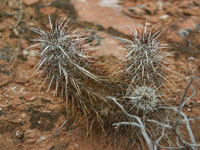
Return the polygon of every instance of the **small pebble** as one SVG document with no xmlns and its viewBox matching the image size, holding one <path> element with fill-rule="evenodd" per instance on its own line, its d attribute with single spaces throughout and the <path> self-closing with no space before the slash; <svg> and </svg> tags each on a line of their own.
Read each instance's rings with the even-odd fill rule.
<svg viewBox="0 0 200 150">
<path fill-rule="evenodd" d="M 28 135 L 25 136 L 28 138 L 35 138 L 36 134 L 36 130 L 32 129 L 34 130 L 29 130 L 24 133 Z"/>
<path fill-rule="evenodd" d="M 15 91 L 17 87 L 15 86 L 11 88 L 12 92 L 15 93 L 17 92 Z"/>
<path fill-rule="evenodd" d="M 165 3 L 160 0 L 159 0 L 157 1 L 156 2 L 157 7 L 159 10 L 163 10 L 164 4 Z"/>
<path fill-rule="evenodd" d="M 23 50 L 22 54 L 23 52 L 23 56 L 24 54 L 25 56 L 29 54 L 30 53 L 26 50 Z"/>
<path fill-rule="evenodd" d="M 76 148 L 79 147 L 79 146 L 76 142 L 74 145 Z"/>
<path fill-rule="evenodd" d="M 16 133 L 16 137 L 20 139 L 24 137 L 24 132 L 21 130 L 17 130 Z"/>
<path fill-rule="evenodd" d="M 188 60 L 190 61 L 194 61 L 196 59 L 193 57 L 189 57 Z"/>
<path fill-rule="evenodd" d="M 75 138 L 74 136 L 72 139 L 73 142 L 76 142 L 77 140 L 76 136 Z"/>
<path fill-rule="evenodd" d="M 184 30 L 178 31 L 178 33 L 181 37 L 186 38 L 192 31 L 192 29 L 186 29 Z"/>
<path fill-rule="evenodd" d="M 22 118 L 25 118 L 26 116 L 25 112 L 24 114 L 23 112 L 21 115 Z"/>
<path fill-rule="evenodd" d="M 186 109 L 189 111 L 187 112 L 191 112 L 191 109 L 190 108 Z"/>
<path fill-rule="evenodd" d="M 161 18 L 159 19 L 164 19 L 162 20 L 169 18 L 169 15 L 163 15 L 159 17 Z"/>
<path fill-rule="evenodd" d="M 21 130 L 17 130 L 16 132 L 16 136 L 19 136 L 19 131 Z"/>
<path fill-rule="evenodd" d="M 46 138 L 45 136 L 41 136 L 40 139 L 37 140 L 37 142 L 41 142 L 47 139 Z"/>
<path fill-rule="evenodd" d="M 27 139 L 27 143 L 30 144 L 34 144 L 35 143 L 35 139 L 34 139 L 30 138 L 32 139 Z"/>
<path fill-rule="evenodd" d="M 2 24 L 0 26 L 0 32 L 2 32 L 8 27 L 6 25 Z"/>
</svg>

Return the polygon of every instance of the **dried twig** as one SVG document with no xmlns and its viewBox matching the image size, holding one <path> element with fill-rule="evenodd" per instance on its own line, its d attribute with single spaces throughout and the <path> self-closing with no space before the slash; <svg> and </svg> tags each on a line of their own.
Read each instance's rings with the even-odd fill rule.
<svg viewBox="0 0 200 150">
<path fill-rule="evenodd" d="M 18 37 L 18 32 L 17 28 L 21 21 L 22 21 L 23 17 L 23 6 L 21 3 L 19 6 L 19 10 L 18 19 L 13 28 L 13 30 L 16 36 L 17 35 Z"/>
<path fill-rule="evenodd" d="M 198 82 L 199 78 L 192 76 L 190 81 L 184 92 L 183 96 L 180 101 L 180 105 L 178 107 L 170 106 L 161 106 L 157 109 L 158 111 L 162 109 L 163 109 L 170 112 L 165 118 L 164 123 L 161 122 L 153 119 L 147 119 L 149 118 L 141 119 L 140 117 L 133 115 L 129 114 L 124 108 L 115 98 L 111 97 L 109 97 L 128 117 L 133 119 L 135 121 L 133 122 L 124 122 L 114 123 L 113 125 L 117 127 L 121 126 L 122 125 L 128 125 L 132 126 L 139 127 L 141 131 L 143 137 L 147 143 L 149 150 L 157 150 L 158 148 L 171 149 L 186 149 L 197 150 L 200 145 L 200 144 L 196 142 L 196 139 L 192 130 L 190 123 L 190 121 L 193 121 L 200 120 L 200 116 L 193 118 L 189 118 L 186 113 L 183 112 L 184 105 L 188 103 L 194 96 L 196 96 L 198 89 L 198 83 L 199 82 L 193 83 L 196 78 Z M 158 138 L 155 139 L 151 137 L 152 133 L 148 132 L 147 126 L 144 125 L 146 121 L 154 124 L 157 126 L 162 128 L 162 130 Z M 167 136 L 166 134 L 166 130 L 168 131 L 172 131 L 172 134 L 174 134 L 177 142 L 172 144 L 177 146 L 171 146 L 168 142 L 168 145 L 166 146 L 159 144 L 164 142 L 161 141 Z M 190 142 L 183 138 L 182 133 L 182 132 L 178 130 L 181 125 L 186 125 L 185 131 L 183 132 L 187 132 L 189 134 Z M 172 118 L 168 119 L 170 114 L 172 114 L 173 111 L 177 113 L 177 118 Z M 187 97 L 188 92 L 190 88 L 192 89 L 193 93 L 191 96 Z M 193 84 L 195 84 L 195 88 L 194 90 Z"/>
<path fill-rule="evenodd" d="M 153 150 L 153 146 L 152 141 L 148 135 L 146 131 L 146 129 L 141 119 L 142 118 L 137 117 L 139 116 L 132 115 L 126 112 L 126 111 L 123 106 L 119 103 L 118 103 L 116 99 L 112 97 L 109 97 L 110 99 L 114 101 L 125 114 L 129 117 L 137 121 L 138 122 L 126 122 L 114 123 L 113 126 L 115 126 L 119 127 L 121 125 L 130 125 L 138 127 L 141 129 L 142 134 L 146 141 L 148 145 L 149 149 L 149 150 Z"/>
</svg>

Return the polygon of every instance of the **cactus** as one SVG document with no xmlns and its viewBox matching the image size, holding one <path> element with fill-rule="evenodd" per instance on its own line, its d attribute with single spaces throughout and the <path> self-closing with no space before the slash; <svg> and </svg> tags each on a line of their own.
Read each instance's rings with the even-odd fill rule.
<svg viewBox="0 0 200 150">
<path fill-rule="evenodd" d="M 140 33 L 135 27 L 132 31 L 132 40 L 120 39 L 123 43 L 124 48 L 128 51 L 128 53 L 125 57 L 123 61 L 127 62 L 126 63 L 125 72 L 126 70 L 127 75 L 125 78 L 130 85 L 127 91 L 127 93 L 129 93 L 132 85 L 134 87 L 142 85 L 147 86 L 153 86 L 157 88 L 161 86 L 163 83 L 163 81 L 169 81 L 165 78 L 166 68 L 165 70 L 165 65 L 166 61 L 165 60 L 169 54 L 170 53 L 164 52 L 161 49 L 166 47 L 166 44 L 161 43 L 159 38 L 161 34 L 161 31 L 154 32 L 153 26 L 149 32 L 147 30 L 147 22 L 146 24 L 142 33 Z"/>
<path fill-rule="evenodd" d="M 157 93 L 157 89 L 163 84 L 165 69 L 163 68 L 164 64 L 164 57 L 165 53 L 159 50 L 165 46 L 159 42 L 160 31 L 153 33 L 153 28 L 148 34 L 146 25 L 142 34 L 135 29 L 133 32 L 133 40 L 120 39 L 125 42 L 124 46 L 128 52 L 128 53 L 123 60 L 125 65 L 126 73 L 118 74 L 116 76 L 110 75 L 111 65 L 105 64 L 105 59 L 110 60 L 106 57 L 97 58 L 91 54 L 93 53 L 85 47 L 85 37 L 77 33 L 77 31 L 72 31 L 67 27 L 69 20 L 63 19 L 58 23 L 52 24 L 51 18 L 49 16 L 50 29 L 49 31 L 33 28 L 30 29 L 40 36 L 32 41 L 38 42 L 38 43 L 29 47 L 30 48 L 39 46 L 39 60 L 35 68 L 35 72 L 40 74 L 39 76 L 44 79 L 43 84 L 48 83 L 47 91 L 54 90 L 54 95 L 58 95 L 60 94 L 64 96 L 67 104 L 66 107 L 69 117 L 76 117 L 75 124 L 80 122 L 87 128 L 87 134 L 90 134 L 94 128 L 98 132 L 100 127 L 104 136 L 109 134 L 112 136 L 115 134 L 123 139 L 122 135 L 127 133 L 130 137 L 139 131 L 132 128 L 125 127 L 121 130 L 115 131 L 112 126 L 114 122 L 121 122 L 129 118 L 120 110 L 116 104 L 111 101 L 109 97 L 113 97 L 119 100 L 122 105 L 132 113 L 136 113 L 141 110 L 143 113 L 153 112 L 153 113 L 160 101 L 159 95 Z M 119 61 L 116 57 L 112 57 L 115 61 Z M 122 69 L 125 66 L 121 67 L 112 67 L 115 68 Z"/>
<path fill-rule="evenodd" d="M 87 49 L 84 43 L 86 38 L 82 36 L 75 32 L 68 30 L 70 29 L 65 30 L 68 24 L 69 20 L 64 19 L 54 25 L 53 25 L 50 16 L 49 18 L 50 28 L 49 32 L 31 27 L 30 29 L 40 36 L 32 41 L 38 42 L 38 43 L 29 47 L 30 48 L 39 46 L 39 60 L 35 68 L 35 74 L 39 73 L 43 80 L 44 79 L 42 86 L 47 87 L 43 84 L 48 83 L 47 91 L 54 90 L 54 95 L 56 96 L 62 95 L 66 101 L 66 109 L 68 113 L 68 117 L 75 117 L 77 121 L 75 124 L 81 120 L 81 122 L 87 129 L 89 135 L 93 127 L 97 128 L 101 128 L 104 135 L 106 134 L 105 127 L 107 127 L 104 122 L 109 122 L 110 127 L 112 127 L 112 118 L 108 115 L 109 111 L 113 109 L 113 107 L 108 101 L 105 97 L 108 95 L 114 95 L 115 93 L 122 94 L 120 88 L 117 88 L 118 83 L 103 75 L 108 74 L 109 65 L 108 66 L 99 60 L 102 58 L 98 58 L 92 55 L 93 51 Z"/>
<path fill-rule="evenodd" d="M 134 108 L 138 109 L 137 110 L 137 111 L 141 110 L 146 113 L 150 111 L 151 111 L 151 112 L 155 110 L 157 105 L 159 102 L 159 97 L 154 89 L 150 87 L 142 86 L 138 86 L 131 94 L 129 97 L 126 97 L 130 100 L 129 101 L 128 103 L 132 106 L 129 107 Z"/>
<path fill-rule="evenodd" d="M 39 61 L 35 67 L 35 72 L 39 72 L 45 78 L 44 81 L 48 83 L 48 91 L 53 87 L 57 96 L 58 89 L 61 89 L 64 95 L 68 95 L 73 90 L 69 91 L 68 89 L 72 87 L 80 96 L 81 92 L 81 87 L 84 81 L 93 80 L 98 82 L 98 77 L 89 71 L 91 70 L 92 56 L 89 56 L 86 49 L 84 47 L 84 40 L 85 38 L 75 32 L 69 30 L 65 30 L 69 20 L 64 19 L 59 22 L 61 23 L 56 23 L 53 25 L 49 16 L 50 30 L 46 31 L 38 29 L 31 27 L 30 29 L 39 35 L 39 38 L 32 40 L 38 42 L 38 43 L 28 48 L 31 48 L 36 46 L 40 46 Z"/>
</svg>

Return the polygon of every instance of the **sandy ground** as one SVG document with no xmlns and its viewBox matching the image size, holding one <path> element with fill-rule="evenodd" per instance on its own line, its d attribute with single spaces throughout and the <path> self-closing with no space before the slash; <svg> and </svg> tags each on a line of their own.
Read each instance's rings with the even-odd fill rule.
<svg viewBox="0 0 200 150">
<path fill-rule="evenodd" d="M 117 145 L 111 145 L 104 141 L 100 141 L 95 134 L 85 139 L 85 130 L 80 126 L 73 127 L 73 120 L 67 120 L 64 102 L 61 98 L 54 98 L 51 93 L 47 93 L 45 88 L 39 89 L 39 80 L 32 77 L 33 69 L 37 61 L 34 56 L 36 55 L 36 49 L 26 50 L 24 49 L 33 44 L 30 40 L 36 35 L 27 28 L 33 26 L 39 28 L 43 28 L 48 27 L 48 14 L 55 18 L 67 17 L 71 19 L 70 25 L 74 28 L 79 28 L 85 33 L 89 35 L 91 44 L 97 48 L 99 55 L 114 55 L 120 57 L 123 52 L 119 43 L 114 37 L 118 37 L 129 38 L 131 34 L 129 27 L 134 23 L 139 30 L 143 28 L 146 20 L 157 29 L 163 29 L 164 31 L 162 39 L 164 43 L 169 43 L 169 52 L 173 52 L 174 56 L 170 59 L 171 63 L 170 68 L 178 72 L 189 79 L 190 76 L 195 75 L 199 76 L 200 68 L 200 40 L 199 36 L 200 30 L 200 2 L 197 0 L 188 0 L 178 1 L 166 0 L 153 1 L 144 0 L 140 1 L 122 0 L 121 1 L 113 0 L 108 1 L 104 0 L 12 0 L 2 0 L 0 3 L 0 82 L 0 150 L 76 150 L 112 150 L 116 149 Z M 187 83 L 184 79 L 177 75 L 171 73 L 171 78 L 177 85 L 177 94 L 172 94 L 167 98 L 174 101 L 175 105 L 179 103 L 179 99 L 185 88 Z M 190 101 L 185 110 L 192 117 L 200 115 L 200 103 L 199 94 L 195 98 Z M 200 126 L 196 125 L 194 130 L 199 131 Z M 200 137 L 197 132 L 197 139 L 200 139 Z"/>
</svg>

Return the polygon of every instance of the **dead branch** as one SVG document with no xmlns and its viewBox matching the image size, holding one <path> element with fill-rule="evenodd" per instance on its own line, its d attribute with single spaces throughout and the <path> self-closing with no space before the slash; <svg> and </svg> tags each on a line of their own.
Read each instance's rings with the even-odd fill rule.
<svg viewBox="0 0 200 150">
<path fill-rule="evenodd" d="M 108 97 L 111 99 L 116 103 L 114 104 L 117 104 L 124 113 L 129 117 L 137 121 L 138 122 L 126 122 L 114 123 L 113 126 L 115 126 L 119 127 L 121 125 L 130 125 L 138 127 L 141 129 L 142 134 L 146 141 L 148 145 L 149 149 L 149 150 L 153 150 L 153 146 L 152 141 L 148 135 L 146 131 L 146 129 L 142 121 L 138 116 L 132 115 L 126 112 L 126 111 L 123 106 L 119 103 L 118 103 L 116 99 L 112 97 Z"/>
<path fill-rule="evenodd" d="M 199 78 L 195 76 L 192 76 L 190 81 L 186 88 L 180 101 L 179 107 L 175 106 L 162 106 L 158 107 L 158 111 L 162 109 L 163 109 L 169 112 L 166 116 L 164 121 L 162 122 L 152 119 L 145 118 L 145 119 L 139 117 L 135 115 L 129 114 L 124 108 L 116 99 L 117 98 L 109 97 L 125 114 L 126 115 L 130 118 L 134 120 L 133 122 L 123 122 L 115 123 L 112 125 L 117 127 L 117 128 L 122 125 L 128 125 L 140 128 L 141 133 L 143 137 L 147 143 L 149 150 L 157 150 L 158 148 L 171 149 L 186 149 L 197 150 L 200 145 L 200 144 L 196 142 L 196 137 L 195 137 L 190 124 L 191 121 L 195 121 L 200 120 L 200 116 L 193 118 L 189 118 L 186 113 L 183 112 L 183 109 L 186 104 L 193 98 L 197 95 L 198 90 Z M 162 128 L 160 135 L 157 139 L 150 138 L 151 136 L 152 138 L 151 133 L 147 132 L 148 130 L 145 125 L 146 121 L 154 124 Z M 172 143 L 177 146 L 172 146 L 168 143 L 169 145 L 165 146 L 160 144 L 161 143 L 163 138 L 165 138 L 166 130 L 171 131 L 176 137 L 176 143 Z M 190 141 L 187 141 L 187 140 L 183 138 L 182 134 L 179 129 L 181 125 L 185 125 L 186 127 L 184 131 L 188 133 Z M 168 119 L 170 114 L 174 113 L 173 112 L 177 113 L 177 118 L 172 118 Z M 187 97 L 187 95 L 190 88 L 193 92 L 191 96 Z M 195 84 L 195 89 L 192 85 Z M 194 84 L 194 80 L 196 81 L 197 80 Z"/>
</svg>

